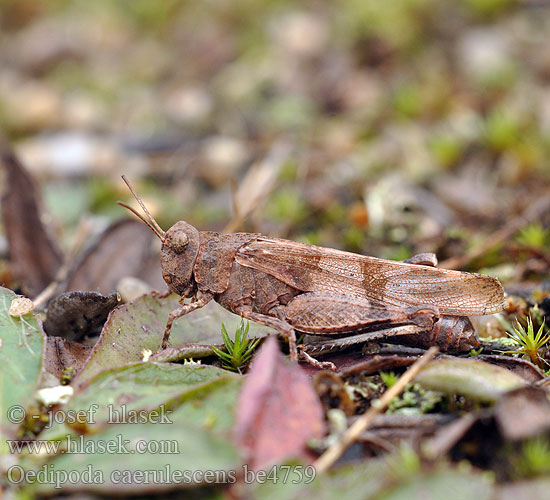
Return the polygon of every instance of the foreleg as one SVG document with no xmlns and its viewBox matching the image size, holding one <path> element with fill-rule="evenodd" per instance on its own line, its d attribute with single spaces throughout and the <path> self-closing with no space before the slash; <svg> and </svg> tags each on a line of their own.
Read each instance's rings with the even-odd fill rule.
<svg viewBox="0 0 550 500">
<path fill-rule="evenodd" d="M 178 308 L 169 313 L 167 322 L 161 346 L 161 350 L 166 349 L 170 335 L 173 321 L 191 312 L 204 306 L 212 300 L 213 296 L 210 294 L 203 294 L 199 297 L 195 296 L 192 302 L 188 304 L 184 304 L 185 297 L 181 297 L 178 302 L 182 305 Z"/>
</svg>

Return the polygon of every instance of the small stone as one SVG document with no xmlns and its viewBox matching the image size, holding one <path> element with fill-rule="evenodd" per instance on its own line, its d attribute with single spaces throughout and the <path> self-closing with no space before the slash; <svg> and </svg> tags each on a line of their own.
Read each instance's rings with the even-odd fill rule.
<svg viewBox="0 0 550 500">
<path fill-rule="evenodd" d="M 60 386 L 51 387 L 42 389 L 37 392 L 37 399 L 41 402 L 46 406 L 50 406 L 56 404 L 62 404 L 67 403 L 72 396 L 74 391 L 72 387 L 68 385 Z"/>
</svg>

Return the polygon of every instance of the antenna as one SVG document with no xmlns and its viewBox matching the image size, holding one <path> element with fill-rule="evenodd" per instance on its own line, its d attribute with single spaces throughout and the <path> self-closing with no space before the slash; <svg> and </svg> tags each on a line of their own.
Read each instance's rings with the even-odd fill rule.
<svg viewBox="0 0 550 500">
<path fill-rule="evenodd" d="M 136 210 L 124 203 L 119 201 L 116 203 L 131 211 L 135 215 L 151 229 L 161 240 L 164 239 L 165 232 L 158 224 L 154 218 L 150 213 L 141 199 L 137 194 L 128 180 L 125 175 L 122 175 L 122 178 L 139 204 L 146 215 L 147 219 L 137 212 Z"/>
</svg>

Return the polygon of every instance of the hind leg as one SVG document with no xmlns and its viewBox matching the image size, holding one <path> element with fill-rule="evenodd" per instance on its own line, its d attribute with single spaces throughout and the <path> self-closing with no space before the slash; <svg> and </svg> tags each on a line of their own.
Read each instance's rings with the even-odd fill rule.
<svg viewBox="0 0 550 500">
<path fill-rule="evenodd" d="M 362 298 L 350 297 L 345 295 L 326 293 L 305 293 L 292 299 L 284 308 L 284 319 L 297 330 L 312 335 L 334 336 L 338 337 L 356 335 L 363 332 L 404 325 L 416 325 L 431 329 L 435 321 L 440 316 L 437 308 L 429 305 L 421 306 L 409 306 L 399 307 L 381 303 Z"/>
<path fill-rule="evenodd" d="M 255 312 L 246 307 L 242 307 L 234 310 L 235 313 L 240 315 L 244 318 L 261 324 L 273 328 L 286 338 L 288 338 L 290 355 L 291 360 L 296 362 L 298 358 L 296 343 L 296 334 L 293 326 L 287 322 L 278 318 Z"/>
</svg>

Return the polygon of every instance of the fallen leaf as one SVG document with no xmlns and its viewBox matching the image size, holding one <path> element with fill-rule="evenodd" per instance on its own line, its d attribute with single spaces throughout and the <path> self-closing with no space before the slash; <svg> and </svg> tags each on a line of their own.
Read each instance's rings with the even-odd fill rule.
<svg viewBox="0 0 550 500">
<path fill-rule="evenodd" d="M 291 464 L 282 466 L 277 470 L 278 481 L 265 481 L 261 484 L 255 483 L 249 485 L 247 498 L 260 498 L 264 500 L 297 500 L 305 498 L 313 498 L 317 500 L 348 499 L 385 499 L 430 500 L 434 499 L 461 500 L 474 497 L 478 500 L 487 500 L 492 499 L 493 480 L 489 477 L 466 467 L 458 468 L 443 462 L 425 470 L 420 469 L 413 472 L 396 468 L 395 463 L 404 463 L 398 458 L 399 450 L 396 454 L 363 462 L 349 463 L 335 467 L 324 474 L 314 475 L 312 480 L 306 466 L 302 464 L 296 465 Z M 281 481 L 281 477 L 288 477 L 288 481 Z M 286 469 L 287 476 L 283 476 Z"/>
<path fill-rule="evenodd" d="M 512 357 L 504 355 L 488 355 L 482 354 L 476 357 L 478 360 L 487 362 L 504 368 L 521 377 L 528 382 L 534 383 L 544 379 L 545 377 L 541 370 L 531 362 L 524 359 Z"/>
<path fill-rule="evenodd" d="M 19 317 L 12 317 L 8 312 L 11 302 L 17 296 L 10 290 L 0 287 L 0 393 L 1 397 L 0 404 L 3 410 L 0 415 L 0 434 L 7 433 L 14 434 L 20 417 L 24 417 L 25 407 L 31 403 L 34 391 L 38 383 L 42 362 L 45 336 L 40 323 L 32 312 Z"/>
<path fill-rule="evenodd" d="M 478 500 L 491 500 L 493 497 L 492 485 L 490 479 L 484 478 L 480 473 L 467 472 L 456 469 L 450 469 L 419 475 L 391 490 L 383 497 L 387 500 L 420 500 L 431 499 L 462 500 L 468 498 L 475 498 Z"/>
<path fill-rule="evenodd" d="M 40 434 L 41 441 L 60 442 L 61 449 L 67 448 L 67 452 L 49 457 L 48 470 L 57 471 L 77 470 L 79 481 L 62 486 L 71 491 L 94 491 L 112 494 L 144 493 L 194 487 L 202 483 L 222 483 L 230 480 L 229 474 L 237 474 L 241 467 L 241 456 L 230 438 L 235 418 L 233 412 L 243 377 L 218 368 L 193 364 L 182 365 L 147 363 L 137 363 L 99 373 L 87 386 L 77 388 L 73 397 L 64 407 L 64 412 L 80 412 L 82 418 L 77 424 L 56 422 Z M 116 453 L 102 453 L 101 444 L 111 441 L 121 444 Z M 123 473 L 126 477 L 153 474 L 150 481 L 121 481 Z M 86 480 L 86 472 L 90 467 L 104 480 L 94 483 Z M 42 493 L 55 493 L 55 482 L 45 482 L 38 487 Z M 38 468 L 44 464 L 44 457 L 33 454 L 28 460 Z M 216 471 L 216 476 L 207 478 L 204 471 Z M 89 452 L 84 453 L 75 450 L 76 446 Z M 133 426 L 136 417 L 143 423 Z M 183 470 L 187 476 L 182 478 Z"/>
<path fill-rule="evenodd" d="M 462 394 L 475 400 L 495 403 L 506 392 L 525 386 L 526 382 L 522 378 L 503 368 L 476 360 L 456 358 L 458 359 L 441 359 L 430 363 L 420 371 L 414 381 L 429 389 L 452 394 Z"/>
<path fill-rule="evenodd" d="M 247 455 L 249 468 L 261 469 L 291 456 L 304 455 L 306 443 L 309 439 L 321 437 L 325 430 L 322 407 L 309 379 L 297 364 L 286 364 L 279 351 L 276 339 L 270 336 L 254 358 L 238 401 L 235 440 Z"/>
<path fill-rule="evenodd" d="M 547 398 L 547 393 L 543 389 L 532 387 L 526 387 L 508 393 L 502 397 L 495 409 L 495 417 L 500 430 L 505 439 L 514 440 L 526 439 L 534 437 L 550 429 L 550 404 Z"/>
<path fill-rule="evenodd" d="M 186 488 L 193 488 L 199 485 L 225 482 L 240 468 L 240 458 L 237 451 L 230 441 L 197 426 L 189 424 L 163 425 L 150 422 L 142 424 L 112 424 L 95 434 L 72 439 L 73 447 L 85 450 L 100 450 L 95 452 L 69 452 L 58 455 L 47 464 L 49 477 L 61 477 L 69 471 L 74 479 L 63 484 L 63 492 L 78 492 L 87 491 L 119 496 L 134 494 L 143 496 L 155 492 Z M 35 494 L 52 496 L 58 492 L 55 481 L 36 482 Z M 117 446 L 117 452 L 100 453 L 106 442 Z M 216 474 L 208 478 L 206 470 Z"/>
<path fill-rule="evenodd" d="M 79 371 L 88 357 L 92 347 L 86 345 L 59 337 L 46 336 L 46 348 L 44 358 L 44 370 L 48 373 L 52 374 L 60 380 L 65 369 L 71 368 L 75 374 Z"/>
<path fill-rule="evenodd" d="M 69 274 L 69 278 L 65 286 L 65 291 L 88 290 L 108 294 L 116 288 L 121 279 L 130 276 L 146 281 L 151 288 L 165 289 L 166 285 L 162 279 L 158 251 L 155 251 L 156 237 L 143 223 L 129 219 L 124 219 L 109 226 L 85 252 Z"/>
<path fill-rule="evenodd" d="M 159 350 L 169 313 L 178 307 L 178 296 L 172 295 L 161 299 L 156 293 L 139 297 L 133 301 L 116 308 L 106 321 L 99 339 L 95 345 L 85 365 L 77 376 L 79 385 L 103 370 L 143 360 L 143 349 L 149 349 L 154 353 Z M 222 321 L 229 332 L 234 332 L 241 320 L 240 316 L 230 313 L 213 301 L 210 304 L 174 322 L 170 339 L 171 347 L 176 348 L 190 344 L 203 344 L 206 349 L 211 350 L 209 345 L 221 343 L 221 327 Z M 258 324 L 250 323 L 250 337 L 264 335 L 268 328 Z M 172 361 L 170 357 L 155 357 L 155 361 Z"/>
<path fill-rule="evenodd" d="M 20 283 L 26 294 L 34 297 L 53 281 L 62 262 L 62 253 L 55 241 L 50 237 L 46 228 L 41 219 L 41 199 L 40 194 L 32 178 L 10 149 L 5 145 L 0 145 L 0 161 L 5 173 L 5 186 L 1 206 L 5 234 L 8 240 L 11 271 L 16 281 Z"/>
<path fill-rule="evenodd" d="M 164 363 L 135 363 L 101 372 L 84 386 L 80 386 L 68 405 L 63 409 L 67 412 L 72 410 L 87 409 L 95 405 L 94 418 L 89 424 L 103 425 L 112 421 L 112 415 L 118 415 L 123 418 L 123 410 L 127 415 L 142 409 L 148 413 L 158 408 L 164 407 L 164 411 L 171 411 L 181 401 L 195 398 L 198 390 L 211 391 L 231 380 L 241 378 L 237 375 L 216 367 L 205 365 L 183 365 Z"/>
<path fill-rule="evenodd" d="M 497 488 L 495 499 L 498 500 L 515 500 L 519 498 L 539 499 L 543 499 L 547 497 L 550 490 L 550 478 L 546 477 L 542 477 L 534 479 L 521 481 L 512 483 L 508 482 L 500 485 Z"/>
</svg>

